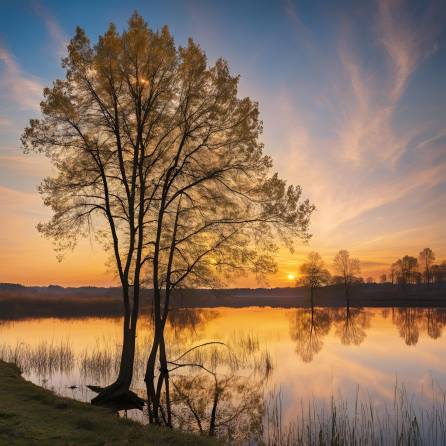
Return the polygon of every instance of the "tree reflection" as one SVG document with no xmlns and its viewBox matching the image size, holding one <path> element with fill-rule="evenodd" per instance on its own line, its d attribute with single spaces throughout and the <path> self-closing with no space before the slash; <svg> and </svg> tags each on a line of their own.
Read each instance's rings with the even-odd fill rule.
<svg viewBox="0 0 446 446">
<path fill-rule="evenodd" d="M 231 444 L 238 444 L 247 441 L 252 438 L 259 438 L 262 424 L 263 404 L 263 393 L 260 381 L 251 377 L 229 376 L 219 376 L 215 373 L 203 373 L 171 376 L 173 390 L 171 399 L 172 411 L 175 426 L 181 429 L 199 433 L 203 435 L 216 436 Z"/>
<path fill-rule="evenodd" d="M 398 308 L 392 310 L 392 320 L 398 329 L 401 337 L 408 346 L 413 346 L 417 344 L 421 334 L 425 331 L 429 337 L 433 339 L 437 339 L 442 335 L 442 331 L 446 323 L 446 309 L 441 309 L 431 308 L 427 309 L 415 308 Z"/>
<path fill-rule="evenodd" d="M 426 330 L 429 337 L 433 339 L 437 339 L 441 337 L 443 328 L 446 324 L 446 309 L 426 309 L 425 314 L 424 321 Z"/>
<path fill-rule="evenodd" d="M 209 436 L 216 436 L 230 444 L 247 444 L 254 439 L 261 438 L 263 409 L 263 391 L 271 366 L 271 361 L 267 350 L 259 349 L 258 340 L 249 334 L 246 338 L 234 339 L 230 338 L 224 343 L 220 341 L 210 341 L 185 349 L 184 344 L 177 346 L 175 356 L 172 347 L 168 352 L 171 359 L 167 361 L 167 368 L 158 372 L 154 384 L 154 404 L 159 415 L 159 423 L 172 427 Z M 174 316 L 175 323 L 172 328 L 166 331 L 165 335 L 176 336 L 174 327 L 181 332 L 178 339 L 183 340 L 182 332 L 199 328 L 215 315 L 214 311 L 194 312 L 180 312 Z M 162 346 L 173 344 L 166 336 L 161 336 Z"/>
<path fill-rule="evenodd" d="M 336 334 L 344 345 L 359 345 L 366 339 L 366 329 L 370 327 L 371 314 L 363 308 L 354 308 L 347 304 L 345 308 L 333 310 L 333 319 L 335 326 L 335 332 Z"/>
<path fill-rule="evenodd" d="M 174 308 L 169 312 L 168 321 L 168 330 L 175 339 L 177 343 L 182 341 L 186 342 L 190 342 L 194 335 L 197 336 L 201 330 L 205 328 L 207 323 L 214 319 L 218 316 L 218 312 L 216 310 L 196 308 Z"/>
<path fill-rule="evenodd" d="M 316 308 L 312 306 L 309 308 L 302 308 L 296 309 L 290 320 L 290 335 L 292 340 L 296 342 L 296 351 L 303 361 L 307 363 L 312 361 L 315 355 L 320 352 L 323 346 L 323 337 L 329 333 L 331 322 L 329 309 L 321 308 Z"/>
</svg>

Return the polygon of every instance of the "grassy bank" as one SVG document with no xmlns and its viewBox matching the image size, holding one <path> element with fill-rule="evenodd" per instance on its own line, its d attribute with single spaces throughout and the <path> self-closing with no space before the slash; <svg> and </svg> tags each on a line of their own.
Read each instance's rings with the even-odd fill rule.
<svg viewBox="0 0 446 446">
<path fill-rule="evenodd" d="M 0 361 L 0 445 L 96 445 L 184 445 L 214 445 L 218 444 L 215 440 L 161 428 L 151 427 L 146 427 L 126 419 L 120 419 L 105 409 L 91 406 L 87 404 L 60 397 L 23 379 L 18 368 L 14 365 Z"/>
</svg>

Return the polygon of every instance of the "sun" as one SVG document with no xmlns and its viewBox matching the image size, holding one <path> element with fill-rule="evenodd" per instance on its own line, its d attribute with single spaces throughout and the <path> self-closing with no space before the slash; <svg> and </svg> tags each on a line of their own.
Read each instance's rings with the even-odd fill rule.
<svg viewBox="0 0 446 446">
<path fill-rule="evenodd" d="M 287 276 L 288 280 L 290 280 L 290 281 L 295 279 L 295 275 L 291 273 L 290 272 Z"/>
</svg>

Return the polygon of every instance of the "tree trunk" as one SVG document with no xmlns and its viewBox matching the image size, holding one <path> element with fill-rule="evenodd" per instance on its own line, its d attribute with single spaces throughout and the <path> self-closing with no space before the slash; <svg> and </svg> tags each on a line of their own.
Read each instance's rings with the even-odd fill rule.
<svg viewBox="0 0 446 446">
<path fill-rule="evenodd" d="M 156 401 L 156 392 L 154 380 L 155 380 L 155 371 L 156 359 L 158 351 L 159 345 L 159 330 L 156 322 L 155 332 L 151 351 L 147 363 L 145 377 L 148 405 L 149 417 L 149 421 L 152 425 L 152 423 L 159 424 L 159 409 L 158 405 Z"/>
<path fill-rule="evenodd" d="M 117 379 L 111 384 L 103 389 L 97 396 L 92 399 L 91 403 L 95 405 L 101 405 L 108 406 L 118 402 L 124 398 L 129 398 L 133 399 L 133 395 L 130 391 L 133 375 L 136 340 L 136 331 L 139 308 L 139 289 L 133 297 L 133 304 L 132 315 L 126 308 L 123 324 L 123 341 L 121 353 L 120 367 Z M 135 406 L 141 406 L 141 401 L 135 401 Z"/>
</svg>

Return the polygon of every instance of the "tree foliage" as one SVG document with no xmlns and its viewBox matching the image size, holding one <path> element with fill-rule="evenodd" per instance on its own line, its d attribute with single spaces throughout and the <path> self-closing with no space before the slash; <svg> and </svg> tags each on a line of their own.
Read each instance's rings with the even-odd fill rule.
<svg viewBox="0 0 446 446">
<path fill-rule="evenodd" d="M 84 31 L 78 28 L 68 47 L 68 56 L 62 61 L 66 76 L 44 90 L 41 119 L 32 120 L 21 138 L 25 151 L 43 152 L 52 161 L 56 174 L 43 180 L 40 189 L 44 202 L 53 212 L 52 219 L 39 225 L 40 232 L 54 240 L 60 253 L 75 246 L 79 238 L 92 234 L 100 239 L 113 258 L 113 265 L 123 289 L 124 315 L 124 336 L 122 364 L 127 389 L 131 378 L 140 289 L 143 282 L 154 288 L 154 312 L 155 336 L 149 361 L 153 373 L 156 354 L 160 356 L 162 371 L 166 370 L 165 346 L 162 335 L 167 318 L 171 293 L 180 287 L 213 286 L 223 283 L 235 274 L 253 273 L 259 278 L 276 271 L 275 254 L 281 242 L 291 249 L 295 239 L 309 239 L 308 228 L 314 205 L 303 199 L 300 186 L 288 185 L 272 170 L 272 159 L 263 153 L 258 104 L 249 98 L 238 98 L 238 76 L 231 75 L 227 62 L 220 58 L 210 66 L 202 49 L 190 38 L 185 47 L 177 47 L 167 27 L 153 32 L 138 13 L 134 13 L 121 34 L 112 23 L 93 46 Z"/>
</svg>

